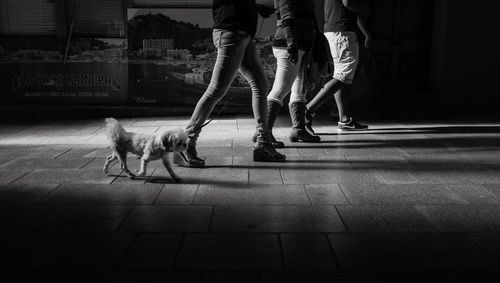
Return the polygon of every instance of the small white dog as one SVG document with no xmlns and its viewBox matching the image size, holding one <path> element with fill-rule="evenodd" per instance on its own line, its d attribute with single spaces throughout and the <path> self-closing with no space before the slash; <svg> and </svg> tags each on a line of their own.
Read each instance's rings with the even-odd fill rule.
<svg viewBox="0 0 500 283">
<path fill-rule="evenodd" d="M 130 177 L 136 177 L 131 173 L 126 164 L 128 151 L 140 157 L 141 161 L 141 169 L 135 174 L 138 176 L 146 176 L 147 164 L 150 161 L 161 159 L 165 167 L 171 176 L 178 183 L 180 179 L 173 170 L 170 163 L 168 153 L 173 152 L 184 152 L 187 148 L 188 138 L 184 130 L 178 129 L 166 132 L 158 136 L 152 135 L 127 132 L 117 120 L 112 118 L 106 118 L 105 120 L 110 148 L 112 149 L 113 153 L 107 157 L 103 170 L 107 175 L 110 162 L 118 159 L 121 164 L 121 169 Z"/>
</svg>

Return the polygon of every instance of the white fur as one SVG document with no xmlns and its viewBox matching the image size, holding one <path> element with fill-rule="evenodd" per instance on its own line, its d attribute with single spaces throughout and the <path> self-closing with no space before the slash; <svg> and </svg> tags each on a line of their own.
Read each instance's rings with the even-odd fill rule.
<svg viewBox="0 0 500 283">
<path fill-rule="evenodd" d="M 130 152 L 140 157 L 141 161 L 141 169 L 135 174 L 138 176 L 146 176 L 147 164 L 150 161 L 161 159 L 165 167 L 171 176 L 175 181 L 179 182 L 180 178 L 176 175 L 171 166 L 168 156 L 168 152 L 184 152 L 187 148 L 188 138 L 185 132 L 180 128 L 175 130 L 167 131 L 160 135 L 152 135 L 127 132 L 119 122 L 113 118 L 106 118 L 105 121 L 109 145 L 113 153 L 107 157 L 103 170 L 107 175 L 110 162 L 117 159 L 120 161 L 122 170 L 130 177 L 136 177 L 129 170 L 126 163 L 127 153 Z"/>
</svg>

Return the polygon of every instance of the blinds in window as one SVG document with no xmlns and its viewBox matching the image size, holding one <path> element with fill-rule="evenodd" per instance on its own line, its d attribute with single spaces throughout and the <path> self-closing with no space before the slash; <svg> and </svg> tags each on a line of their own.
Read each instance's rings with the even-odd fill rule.
<svg viewBox="0 0 500 283">
<path fill-rule="evenodd" d="M 0 0 L 0 35 L 38 35 L 51 36 L 57 34 L 56 23 L 56 0 Z"/>
<path fill-rule="evenodd" d="M 73 1 L 68 1 L 69 5 L 67 5 L 67 14 L 70 21 L 71 19 L 73 4 L 76 4 L 73 32 L 74 36 L 85 36 L 111 38 L 121 38 L 125 37 L 125 9 L 123 0 L 71 0 Z"/>
<path fill-rule="evenodd" d="M 213 0 L 132 0 L 133 6 L 135 8 L 211 8 L 212 6 Z M 273 6 L 273 0 L 257 0 L 256 2 L 260 4 L 264 4 L 266 5 Z"/>
</svg>

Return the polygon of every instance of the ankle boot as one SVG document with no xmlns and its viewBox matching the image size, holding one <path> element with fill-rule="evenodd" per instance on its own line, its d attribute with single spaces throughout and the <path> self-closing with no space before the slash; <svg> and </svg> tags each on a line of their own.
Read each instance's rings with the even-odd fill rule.
<svg viewBox="0 0 500 283">
<path fill-rule="evenodd" d="M 174 154 L 173 163 L 183 167 L 197 168 L 201 168 L 205 167 L 205 160 L 198 157 L 197 151 L 196 150 L 196 146 L 193 144 L 189 144 L 185 152 L 179 152 Z"/>
<path fill-rule="evenodd" d="M 259 162 L 283 162 L 286 160 L 286 156 L 276 151 L 270 142 L 268 133 L 259 133 L 257 137 L 257 141 L 253 149 L 253 160 Z"/>
<path fill-rule="evenodd" d="M 314 119 L 315 113 L 309 111 L 306 106 L 305 111 L 305 126 L 307 131 L 313 135 L 315 134 L 315 132 L 312 127 L 313 117 Z"/>
<path fill-rule="evenodd" d="M 294 102 L 289 104 L 290 115 L 292 120 L 292 130 L 289 137 L 291 142 L 296 142 L 300 141 L 313 143 L 318 142 L 321 140 L 319 136 L 313 135 L 306 130 L 305 123 L 305 116 L 306 104 L 301 102 Z"/>
<path fill-rule="evenodd" d="M 267 102 L 268 108 L 268 120 L 269 138 L 271 143 L 274 148 L 284 148 L 285 146 L 283 142 L 279 141 L 277 141 L 272 133 L 272 130 L 274 126 L 275 121 L 277 117 L 278 116 L 282 106 L 281 104 L 275 101 L 269 101 Z M 257 130 L 252 137 L 252 141 L 255 143 L 257 140 Z"/>
</svg>

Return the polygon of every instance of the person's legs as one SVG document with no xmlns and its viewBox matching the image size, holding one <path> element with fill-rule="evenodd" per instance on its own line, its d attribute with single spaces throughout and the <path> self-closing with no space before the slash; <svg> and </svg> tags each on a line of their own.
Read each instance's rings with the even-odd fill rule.
<svg viewBox="0 0 500 283">
<path fill-rule="evenodd" d="M 227 92 L 240 66 L 245 54 L 246 47 L 250 40 L 250 36 L 243 34 L 226 30 L 214 30 L 213 35 L 214 43 L 217 49 L 217 56 L 212 75 L 211 81 L 206 91 L 198 102 L 192 115 L 189 123 L 185 130 L 190 140 L 186 157 L 188 164 L 183 164 L 181 159 L 176 161 L 182 165 L 203 167 L 205 162 L 197 157 L 196 146 L 196 142 L 201 130 L 202 126 L 213 110 L 218 101 L 222 99 Z"/>
<path fill-rule="evenodd" d="M 252 107 L 258 133 L 266 132 L 268 131 L 267 118 L 267 109 L 266 96 L 268 89 L 268 83 L 267 78 L 259 57 L 256 51 L 255 44 L 251 41 L 247 47 L 243 60 L 240 67 L 240 71 L 250 85 L 252 92 Z"/>
<path fill-rule="evenodd" d="M 315 136 L 307 131 L 305 125 L 305 112 L 307 100 L 306 98 L 306 94 L 304 90 L 304 67 L 302 59 L 297 65 L 299 65 L 299 71 L 292 86 L 291 90 L 291 94 L 289 106 L 290 116 L 292 120 L 292 130 L 289 137 L 291 142 L 296 142 L 300 141 L 307 142 L 318 142 L 321 140 L 319 136 Z"/>
<path fill-rule="evenodd" d="M 257 132 L 254 151 L 254 161 L 283 161 L 287 158 L 275 150 L 272 146 L 269 134 L 267 101 L 266 96 L 268 86 L 265 72 L 258 55 L 254 43 L 250 42 L 247 47 L 242 63 L 240 67 L 240 71 L 246 79 L 250 85 L 252 90 L 252 108 L 257 126 L 256 128 Z"/>
<path fill-rule="evenodd" d="M 344 83 L 335 78 L 333 78 L 328 82 L 327 82 L 317 95 L 307 104 L 307 108 L 311 113 L 315 113 L 322 105 L 332 97 L 332 94 L 335 94 L 344 84 Z"/>
<path fill-rule="evenodd" d="M 334 94 L 335 101 L 337 106 L 339 117 L 339 121 L 343 122 L 349 120 L 349 102 L 348 97 L 349 99 L 352 88 L 351 85 L 345 84 Z"/>
<path fill-rule="evenodd" d="M 297 64 L 292 64 L 288 59 L 288 50 L 281 48 L 273 48 L 273 53 L 277 60 L 277 67 L 275 79 L 273 86 L 270 92 L 267 97 L 267 101 L 274 101 L 282 105 L 283 101 L 286 96 L 291 90 L 294 83 L 299 73 L 300 63 L 305 53 L 303 50 L 299 50 L 299 59 Z"/>
<path fill-rule="evenodd" d="M 333 57 L 335 72 L 332 80 L 328 82 L 320 92 L 307 106 L 307 127 L 311 128 L 313 113 L 318 110 L 323 103 L 328 100 L 329 96 L 333 93 L 335 98 L 339 114 L 339 118 L 340 122 L 345 121 L 350 119 L 349 104 L 349 88 L 345 86 L 352 84 L 355 73 L 359 60 L 359 46 L 355 32 L 328 32 L 324 34 L 327 37 Z"/>
<path fill-rule="evenodd" d="M 299 64 L 292 64 L 288 59 L 288 53 L 286 49 L 280 48 L 273 48 L 273 53 L 277 60 L 277 67 L 276 76 L 271 90 L 267 98 L 268 112 L 269 110 L 268 122 L 270 137 L 275 147 L 284 147 L 283 142 L 277 141 L 272 133 L 275 121 L 283 105 L 283 100 L 290 91 L 298 74 L 300 68 Z M 304 55 L 304 51 L 299 51 L 299 62 L 301 61 Z"/>
</svg>

